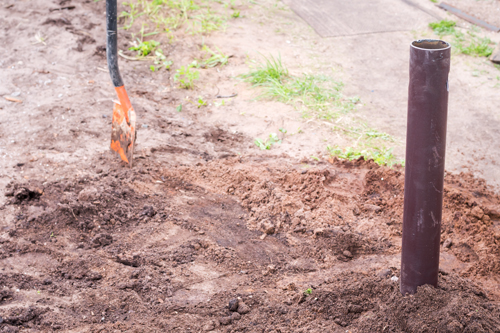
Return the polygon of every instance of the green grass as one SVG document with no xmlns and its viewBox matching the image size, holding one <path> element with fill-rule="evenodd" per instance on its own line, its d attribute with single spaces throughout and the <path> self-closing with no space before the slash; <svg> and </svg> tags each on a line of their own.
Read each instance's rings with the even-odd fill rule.
<svg viewBox="0 0 500 333">
<path fill-rule="evenodd" d="M 251 83 L 253 87 L 261 88 L 261 94 L 257 97 L 274 100 L 293 105 L 304 113 L 306 117 L 315 116 L 319 118 L 329 120 L 338 118 L 342 113 L 346 113 L 355 109 L 356 98 L 352 99 L 345 98 L 342 94 L 343 83 L 336 81 L 329 77 L 324 75 L 316 75 L 304 74 L 300 76 L 291 75 L 288 70 L 283 64 L 280 57 L 276 58 L 270 56 L 269 58 L 265 57 L 262 63 L 254 62 L 249 73 L 239 76 L 245 81 Z"/>
<path fill-rule="evenodd" d="M 128 6 L 130 8 L 126 11 L 124 11 L 119 15 L 119 19 L 124 18 L 126 19 L 126 23 L 123 27 L 123 29 L 130 29 L 138 18 L 145 14 L 142 12 L 140 12 L 140 7 L 139 9 L 140 4 L 138 2 L 137 4 L 132 2 L 128 3 L 124 2 L 126 3 L 123 3 L 124 6 Z"/>
<path fill-rule="evenodd" d="M 451 36 L 452 40 L 451 43 L 456 52 L 467 55 L 477 57 L 489 57 L 492 53 L 494 44 L 489 38 L 485 37 L 482 38 L 477 36 L 474 31 L 468 31 L 464 33 L 456 29 L 456 22 L 449 20 L 443 20 L 438 22 L 430 23 L 429 26 L 441 39 L 445 36 Z"/>
<path fill-rule="evenodd" d="M 394 147 L 388 147 L 387 144 L 393 145 L 397 143 L 395 139 L 390 135 L 370 127 L 366 124 L 361 123 L 356 126 L 352 126 L 348 128 L 335 128 L 335 130 L 341 131 L 345 134 L 355 139 L 353 146 L 349 147 L 341 148 L 337 146 L 327 146 L 327 149 L 331 156 L 334 156 L 342 159 L 353 160 L 362 157 L 366 160 L 372 159 L 379 165 L 386 165 L 390 167 L 396 164 L 404 165 L 404 161 L 398 159 L 392 154 Z"/>
<path fill-rule="evenodd" d="M 353 124 L 355 126 L 343 126 L 336 124 L 333 128 L 334 131 L 340 132 L 354 139 L 358 142 L 368 142 L 371 144 L 375 143 L 376 144 L 380 143 L 382 144 L 391 143 L 395 143 L 397 140 L 389 134 L 382 132 L 368 126 L 367 124 L 360 121 L 358 121 Z"/>
<path fill-rule="evenodd" d="M 208 34 L 214 31 L 220 30 L 225 28 L 226 24 L 227 18 L 215 13 L 209 9 L 205 9 L 207 10 L 199 12 L 197 14 L 192 16 L 187 31 L 191 34 Z"/>
<path fill-rule="evenodd" d="M 228 18 L 234 17 L 235 10 L 229 9 L 227 5 L 219 6 L 220 11 L 214 9 L 213 3 L 218 1 L 186 0 L 133 0 L 122 4 L 128 8 L 118 16 L 123 20 L 123 29 L 130 29 L 139 21 L 144 24 L 147 24 L 150 30 L 154 32 L 171 34 L 175 31 L 181 29 L 190 34 L 208 34 L 217 30 L 225 29 Z"/>
<path fill-rule="evenodd" d="M 235 10 L 235 1 L 207 0 L 132 0 L 123 4 L 126 9 L 119 15 L 121 28 L 134 30 L 140 25 L 138 39 L 133 32 L 131 38 L 138 41 L 128 50 L 137 51 L 137 55 L 133 57 L 126 55 L 120 50 L 119 54 L 123 57 L 130 60 L 153 60 L 154 65 L 149 65 L 150 70 L 155 72 L 161 69 L 169 70 L 173 63 L 165 55 L 160 47 L 160 42 L 153 40 L 145 40 L 145 37 L 156 35 L 166 35 L 170 43 L 175 39 L 175 32 L 179 31 L 193 35 L 200 34 L 205 35 L 217 30 L 225 29 L 227 20 L 234 16 Z M 174 76 L 174 80 L 183 88 L 191 90 L 194 86 L 194 81 L 198 79 L 200 72 L 190 69 L 195 66 L 190 65 L 181 67 Z M 205 46 L 204 51 L 210 54 L 209 58 L 201 65 L 205 67 L 212 67 L 227 64 L 229 56 L 224 55 L 217 49 L 218 53 Z"/>
<path fill-rule="evenodd" d="M 373 146 L 362 144 L 356 147 L 351 147 L 341 148 L 337 146 L 327 146 L 327 149 L 330 155 L 342 159 L 352 160 L 357 159 L 361 157 L 366 160 L 372 159 L 377 164 L 391 167 L 396 164 L 404 165 L 404 161 L 399 160 L 392 154 L 393 148 L 388 148 L 384 146 Z"/>
<path fill-rule="evenodd" d="M 439 36 L 450 35 L 455 33 L 456 31 L 455 30 L 456 22 L 449 20 L 444 20 L 437 22 L 429 23 L 429 27 L 432 28 L 435 33 Z"/>
<path fill-rule="evenodd" d="M 254 70 L 250 71 L 249 73 L 241 76 L 246 80 L 256 86 L 268 85 L 269 83 L 278 84 L 282 85 L 285 79 L 289 77 L 289 72 L 287 68 L 283 65 L 281 61 L 281 57 L 275 58 L 270 55 L 270 59 L 265 58 L 265 63 L 259 63 L 254 66 Z"/>
<path fill-rule="evenodd" d="M 390 167 L 396 164 L 404 165 L 404 161 L 397 159 L 393 154 L 393 147 L 386 146 L 397 144 L 397 140 L 389 134 L 374 129 L 363 123 L 359 123 L 348 128 L 333 128 L 336 130 L 342 132 L 355 140 L 352 146 L 343 148 L 336 146 L 327 146 L 327 149 L 331 156 L 334 156 L 343 159 L 353 160 L 362 157 L 366 160 L 373 159 L 378 165 L 386 165 Z"/>
<path fill-rule="evenodd" d="M 457 33 L 455 36 L 456 39 L 455 46 L 460 53 L 467 55 L 481 57 L 489 57 L 493 51 L 492 42 L 488 37 L 480 38 L 474 34 L 468 31 L 467 35 Z"/>
<path fill-rule="evenodd" d="M 333 130 L 353 138 L 353 147 L 348 147 L 344 149 L 329 146 L 328 149 L 331 155 L 341 158 L 353 159 L 363 156 L 368 159 L 373 159 L 376 163 L 391 166 L 399 162 L 392 153 L 392 148 L 385 147 L 387 143 L 395 144 L 396 140 L 391 136 L 372 128 L 358 120 L 354 120 L 351 111 L 354 111 L 358 98 L 346 98 L 342 93 L 343 83 L 326 76 L 305 74 L 298 76 L 292 75 L 279 57 L 275 58 L 271 56 L 260 63 L 254 63 L 251 69 L 248 73 L 241 76 L 243 80 L 250 83 L 254 86 L 261 89 L 260 98 L 270 99 L 293 105 L 302 111 L 305 116 L 314 116 L 320 119 L 329 120 L 337 119 L 334 124 Z M 279 143 L 277 134 L 273 133 L 265 140 L 257 138 L 254 142 L 261 150 L 269 150 L 275 142 Z M 346 127 L 341 122 L 345 117 L 352 126 Z M 284 129 L 279 131 L 286 133 Z"/>
<path fill-rule="evenodd" d="M 220 49 L 216 47 L 217 51 L 215 51 L 211 50 L 208 46 L 204 45 L 201 50 L 210 56 L 205 60 L 200 61 L 201 63 L 201 67 L 209 68 L 214 67 L 218 65 L 223 66 L 227 64 L 230 56 L 226 55 L 223 54 Z"/>
</svg>

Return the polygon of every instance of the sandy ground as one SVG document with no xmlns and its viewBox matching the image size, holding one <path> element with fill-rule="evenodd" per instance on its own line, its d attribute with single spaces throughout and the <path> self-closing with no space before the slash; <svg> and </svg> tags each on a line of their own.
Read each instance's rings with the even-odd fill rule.
<svg viewBox="0 0 500 333">
<path fill-rule="evenodd" d="M 150 72 L 148 63 L 120 59 L 121 71 L 139 120 L 135 168 L 127 169 L 108 150 L 113 94 L 104 56 L 104 1 L 23 1 L 3 0 L 0 9 L 0 76 L 0 95 L 18 98 L 22 103 L 0 100 L 0 185 L 5 195 L 0 197 L 0 332 L 197 332 L 201 331 L 240 332 L 499 332 L 500 217 L 496 160 L 498 150 L 497 69 L 483 59 L 454 55 L 452 61 L 448 151 L 439 289 L 425 287 L 414 297 L 401 297 L 398 288 L 404 169 L 380 167 L 371 162 L 328 160 L 326 144 L 348 145 L 352 142 L 332 130 L 332 124 L 318 119 L 304 119 L 292 106 L 272 101 L 256 101 L 257 92 L 235 76 L 248 71 L 248 58 L 257 60 L 260 54 L 280 55 L 292 73 L 327 72 L 344 82 L 346 96 L 361 96 L 357 114 L 378 129 L 390 133 L 401 142 L 395 151 L 403 158 L 409 42 L 415 38 L 433 36 L 424 24 L 420 31 L 322 39 L 280 1 L 238 4 L 242 17 L 229 21 L 227 29 L 204 37 L 185 35 L 169 44 L 167 38 L 159 36 L 175 69 L 201 56 L 202 42 L 233 55 L 227 66 L 202 70 L 195 91 L 178 89 L 169 71 Z M 262 152 L 253 143 L 254 137 L 264 137 L 283 128 L 289 130 L 281 145 Z M 131 40 L 130 31 L 119 31 L 120 48 L 127 49 Z M 239 94 L 218 107 L 216 94 L 226 95 Z M 200 108 L 193 103 L 200 96 L 210 104 Z M 428 1 L 420 4 L 446 17 Z M 497 42 L 498 36 L 484 32 Z"/>
</svg>

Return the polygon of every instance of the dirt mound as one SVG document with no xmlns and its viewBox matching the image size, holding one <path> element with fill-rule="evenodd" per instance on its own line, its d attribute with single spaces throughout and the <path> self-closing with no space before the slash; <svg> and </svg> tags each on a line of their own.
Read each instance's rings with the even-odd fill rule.
<svg viewBox="0 0 500 333">
<path fill-rule="evenodd" d="M 386 277 L 375 279 L 368 274 L 348 273 L 314 291 L 306 298 L 305 305 L 311 308 L 326 320 L 331 320 L 343 327 L 347 327 L 354 332 L 500 332 L 500 309 L 497 305 L 493 305 L 483 292 L 477 287 L 456 276 L 440 276 L 439 289 L 428 286 L 419 287 L 417 294 L 409 297 L 403 297 L 399 291 L 399 284 Z M 393 276 L 397 276 L 399 272 L 395 271 Z"/>
<path fill-rule="evenodd" d="M 5 193 L 12 198 L 3 210 L 12 216 L 12 228 L 1 237 L 0 259 L 5 269 L 0 271 L 1 299 L 0 315 L 3 319 L 2 328 L 13 330 L 23 327 L 44 331 L 55 330 L 103 331 L 121 330 L 177 332 L 181 330 L 226 332 L 235 331 L 352 332 L 408 332 L 421 330 L 459 332 L 477 331 L 494 332 L 498 324 L 497 294 L 489 281 L 497 276 L 498 249 L 495 228 L 498 223 L 495 207 L 499 201 L 488 189 L 467 175 L 447 176 L 443 233 L 443 258 L 453 262 L 442 266 L 439 289 L 423 287 L 416 296 L 402 297 L 397 282 L 390 278 L 398 276 L 404 175 L 401 170 L 384 168 L 366 161 L 289 163 L 286 158 L 264 159 L 242 156 L 165 169 L 162 165 L 139 159 L 136 169 L 121 169 L 49 182 L 32 180 L 11 184 Z M 231 311 L 227 303 L 236 298 L 243 303 L 242 310 Z"/>
<path fill-rule="evenodd" d="M 249 213 L 248 225 L 251 229 L 260 230 L 269 234 L 280 232 L 303 231 L 312 235 L 315 228 L 349 225 L 359 215 L 358 198 L 363 192 L 363 184 L 364 176 L 370 168 L 378 168 L 376 164 L 369 162 L 359 162 L 367 167 L 349 171 L 350 162 L 344 164 L 340 163 L 334 167 L 326 163 L 319 163 L 315 165 L 288 165 L 284 160 L 283 167 L 268 167 L 269 161 L 264 162 L 260 167 L 258 160 L 248 164 L 243 158 L 235 158 L 224 161 L 216 161 L 194 168 L 187 167 L 168 171 L 164 173 L 166 179 L 181 179 L 206 186 L 225 194 L 236 196 Z"/>
<path fill-rule="evenodd" d="M 280 167 L 269 167 L 272 162 L 256 161 L 249 163 L 242 157 L 222 161 L 217 160 L 195 168 L 187 167 L 165 172 L 165 179 L 181 179 L 206 186 L 218 192 L 235 196 L 248 212 L 247 227 L 267 234 L 300 233 L 311 236 L 341 230 L 354 232 L 376 241 L 379 247 L 399 251 L 403 212 L 404 176 L 401 170 L 380 167 L 374 163 L 361 160 L 355 161 L 337 161 L 333 164 L 310 161 L 301 165 L 287 165 L 285 161 Z M 442 241 L 447 243 L 443 250 L 452 252 L 462 261 L 468 264 L 468 274 L 481 274 L 498 273 L 499 265 L 496 259 L 499 255 L 500 229 L 499 197 L 481 181 L 468 174 L 453 175 L 448 174 L 445 180 L 445 194 L 442 227 Z"/>
</svg>

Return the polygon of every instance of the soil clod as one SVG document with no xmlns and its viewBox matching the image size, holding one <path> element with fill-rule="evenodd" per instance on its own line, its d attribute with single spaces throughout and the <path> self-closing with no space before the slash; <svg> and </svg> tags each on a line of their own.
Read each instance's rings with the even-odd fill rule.
<svg viewBox="0 0 500 333">
<path fill-rule="evenodd" d="M 380 271 L 376 274 L 380 277 L 385 279 L 390 277 L 392 275 L 392 271 L 389 269 L 384 269 Z"/>
<path fill-rule="evenodd" d="M 226 325 L 230 325 L 232 322 L 232 317 L 230 316 L 227 316 L 219 318 L 219 320 L 220 324 L 226 326 Z"/>
<path fill-rule="evenodd" d="M 233 299 L 229 301 L 229 306 L 228 306 L 230 311 L 234 312 L 238 310 L 239 301 L 236 297 L 236 299 Z"/>
<path fill-rule="evenodd" d="M 246 314 L 251 311 L 250 307 L 243 302 L 239 302 L 238 308 L 237 311 L 240 315 Z"/>
</svg>

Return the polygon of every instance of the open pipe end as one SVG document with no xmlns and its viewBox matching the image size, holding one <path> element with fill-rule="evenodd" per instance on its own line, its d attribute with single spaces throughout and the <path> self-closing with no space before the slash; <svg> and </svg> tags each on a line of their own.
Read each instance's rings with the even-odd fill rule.
<svg viewBox="0 0 500 333">
<path fill-rule="evenodd" d="M 446 42 L 441 40 L 429 39 L 423 39 L 421 40 L 417 40 L 412 42 L 411 45 L 412 47 L 424 50 L 443 50 L 447 49 L 451 47 L 449 43 Z"/>
</svg>

